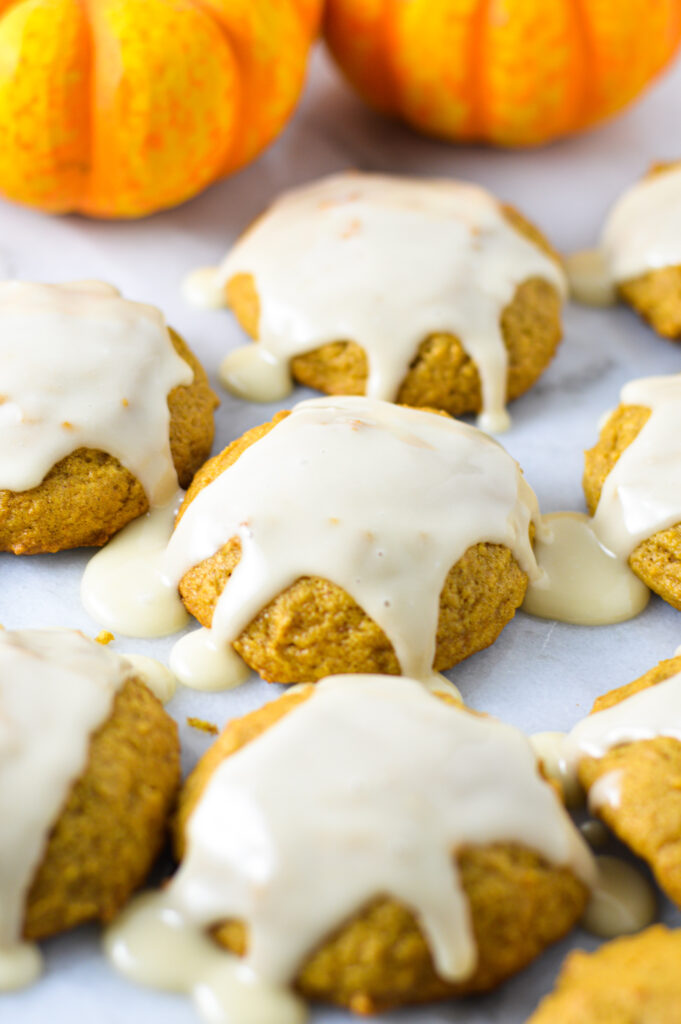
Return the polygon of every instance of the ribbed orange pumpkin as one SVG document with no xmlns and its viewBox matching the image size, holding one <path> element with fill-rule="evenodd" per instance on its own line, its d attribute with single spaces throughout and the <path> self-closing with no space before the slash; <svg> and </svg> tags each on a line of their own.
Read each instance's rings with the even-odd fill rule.
<svg viewBox="0 0 681 1024">
<path fill-rule="evenodd" d="M 610 116 L 630 102 L 669 60 L 681 41 L 681 0 L 327 0 L 325 20 L 326 40 L 344 72 L 368 102 L 381 111 L 400 115 L 423 132 L 450 139 L 473 139 L 508 145 L 538 144 L 580 130 Z"/>
<path fill-rule="evenodd" d="M 247 163 L 278 134 L 294 107 L 303 83 L 309 47 L 318 27 L 321 0 L 0 0 L 0 192 L 12 199 L 53 212 L 77 211 L 100 217 L 136 217 L 184 201 L 216 179 Z"/>
</svg>

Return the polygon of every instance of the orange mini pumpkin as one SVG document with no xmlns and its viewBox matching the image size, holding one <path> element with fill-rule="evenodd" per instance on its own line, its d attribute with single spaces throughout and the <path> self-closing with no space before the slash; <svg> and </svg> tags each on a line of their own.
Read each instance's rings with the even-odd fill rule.
<svg viewBox="0 0 681 1024">
<path fill-rule="evenodd" d="M 534 145 L 580 130 L 610 116 L 630 102 L 671 58 L 681 39 L 681 0 L 327 0 L 325 20 L 326 40 L 344 72 L 369 103 L 384 112 L 400 115 L 418 130 L 448 139 L 482 140 L 505 145 Z"/>
<path fill-rule="evenodd" d="M 0 0 L 0 192 L 11 199 L 52 212 L 78 211 L 100 217 L 137 217 L 185 200 L 215 180 L 250 161 L 276 136 L 293 110 L 303 83 L 308 51 L 318 25 L 322 0 Z"/>
</svg>

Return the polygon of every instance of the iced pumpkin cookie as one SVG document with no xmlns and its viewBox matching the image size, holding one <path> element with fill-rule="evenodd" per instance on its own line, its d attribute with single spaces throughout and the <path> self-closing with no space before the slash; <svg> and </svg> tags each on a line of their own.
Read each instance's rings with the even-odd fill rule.
<svg viewBox="0 0 681 1024">
<path fill-rule="evenodd" d="M 361 394 L 415 406 L 437 407 L 454 415 L 482 412 L 481 427 L 499 431 L 507 425 L 505 403 L 530 389 L 551 360 L 561 337 L 561 304 L 565 286 L 559 261 L 542 235 L 517 212 L 478 187 L 451 180 L 414 179 L 345 172 L 285 194 L 243 235 L 216 271 L 199 271 L 188 278 L 187 294 L 230 306 L 255 343 L 228 355 L 221 370 L 226 387 L 251 399 L 281 398 L 291 390 L 291 379 L 331 394 Z"/>
<path fill-rule="evenodd" d="M 573 926 L 583 910 L 593 875 L 593 859 L 552 788 L 541 776 L 530 744 L 518 730 L 477 714 L 407 678 L 328 677 L 232 722 L 185 783 L 177 821 L 178 872 L 156 900 L 130 909 L 106 942 L 115 964 L 138 980 L 196 991 L 206 985 L 212 994 L 202 1005 L 220 1005 L 225 1019 L 240 1019 L 239 957 L 249 967 L 251 1008 L 264 999 L 269 1010 L 251 1018 L 292 1021 L 292 988 L 305 997 L 338 1003 L 360 1013 L 490 989 L 520 969 Z M 179 942 L 187 967 L 177 959 L 156 969 L 169 907 L 184 935 Z M 218 952 L 217 942 L 234 955 Z"/>
<path fill-rule="evenodd" d="M 144 880 L 160 848 L 179 781 L 179 748 L 176 725 L 125 659 L 74 631 L 64 630 L 0 631 L 0 934 L 0 990 L 26 985 L 40 970 L 40 955 L 33 943 L 89 920 L 110 921 Z"/>
<path fill-rule="evenodd" d="M 620 404 L 603 425 L 598 442 L 585 456 L 584 491 L 596 534 L 605 547 L 627 563 L 646 585 L 675 607 L 681 609 L 681 374 L 629 382 L 621 392 Z"/>
<path fill-rule="evenodd" d="M 681 959 L 681 930 L 671 930 L 659 924 L 635 936 L 618 939 L 608 943 L 593 953 L 578 951 L 571 953 L 566 960 L 553 993 L 544 999 L 526 1024 L 678 1024 L 681 1001 L 681 976 L 679 970 Z"/>
<path fill-rule="evenodd" d="M 660 335 L 673 339 L 681 338 L 681 161 L 653 165 L 644 178 L 623 194 L 610 213 L 603 232 L 601 248 L 592 255 L 578 254 L 567 264 L 576 267 L 576 297 L 589 302 L 589 273 L 583 274 L 584 282 L 579 275 L 579 270 L 591 264 L 594 269 L 591 278 L 592 298 L 620 298 L 634 308 Z M 600 292 L 595 282 L 599 275 L 603 278 Z"/>
<path fill-rule="evenodd" d="M 169 330 L 161 313 L 153 307 L 124 300 L 114 288 L 96 281 L 58 285 L 0 282 L 0 550 L 29 554 L 103 543 L 132 519 L 169 500 L 180 484 L 186 487 L 210 451 L 213 435 L 213 410 L 217 402 L 201 366 L 179 336 Z"/>
<path fill-rule="evenodd" d="M 165 580 L 177 585 L 187 608 L 208 631 L 182 638 L 170 663 L 176 673 L 187 682 L 186 662 L 204 640 L 213 650 L 235 648 L 248 665 L 270 681 L 291 683 L 343 672 L 403 673 L 425 679 L 492 643 L 513 616 L 536 569 L 530 537 L 537 511 L 536 500 L 515 460 L 484 433 L 445 416 L 363 397 L 309 400 L 244 435 L 201 468 L 187 494 L 162 561 Z"/>
<path fill-rule="evenodd" d="M 681 656 L 661 663 L 635 681 L 598 698 L 590 715 L 577 725 L 567 737 L 565 759 L 576 770 L 580 781 L 587 792 L 590 808 L 637 854 L 649 863 L 662 889 L 681 907 L 681 738 Z"/>
</svg>

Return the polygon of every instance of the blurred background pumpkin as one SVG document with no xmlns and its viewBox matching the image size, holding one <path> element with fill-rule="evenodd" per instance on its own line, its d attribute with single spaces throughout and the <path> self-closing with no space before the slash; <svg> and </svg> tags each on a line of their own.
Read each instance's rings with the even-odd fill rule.
<svg viewBox="0 0 681 1024">
<path fill-rule="evenodd" d="M 369 103 L 380 111 L 399 115 L 420 131 L 447 139 L 478 140 L 512 146 L 540 144 L 587 127 L 617 112 L 632 100 L 670 59 L 681 41 L 681 0 L 326 0 L 325 33 L 328 45 L 347 77 Z"/>
<path fill-rule="evenodd" d="M 309 47 L 317 31 L 321 0 L 13 0 L 0 0 L 0 192 L 11 199 L 52 212 L 79 211 L 96 217 L 137 217 L 183 201 L 220 177 L 248 163 L 277 135 L 293 110 L 303 84 Z"/>
</svg>

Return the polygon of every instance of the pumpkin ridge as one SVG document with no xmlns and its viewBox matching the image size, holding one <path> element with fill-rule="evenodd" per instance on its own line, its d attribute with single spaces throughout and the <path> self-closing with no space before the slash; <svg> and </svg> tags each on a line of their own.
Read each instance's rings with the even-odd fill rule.
<svg viewBox="0 0 681 1024">
<path fill-rule="evenodd" d="M 87 78 L 87 118 L 81 129 L 87 135 L 85 151 L 90 155 L 83 168 L 84 182 L 84 190 L 86 197 L 86 203 L 90 202 L 93 185 L 92 143 L 94 135 L 93 123 L 95 118 L 96 106 L 94 93 L 96 78 L 94 73 L 97 48 L 96 48 L 91 6 L 92 0 L 77 0 L 78 4 L 82 11 L 87 31 L 88 44 L 84 74 Z M 79 208 L 78 196 L 72 196 L 70 202 L 71 208 L 75 210 Z"/>
<path fill-rule="evenodd" d="M 24 0 L 0 0 L 0 18 L 2 17 L 11 10 Z"/>
<path fill-rule="evenodd" d="M 388 94 L 392 97 L 391 112 L 398 112 L 401 96 L 401 82 L 393 58 L 393 48 L 391 44 L 392 29 L 398 20 L 397 8 L 401 0 L 384 0 L 380 18 L 379 51 L 382 61 L 384 74 L 388 80 Z"/>
<path fill-rule="evenodd" d="M 233 37 L 227 24 L 223 21 L 218 12 L 203 0 L 188 0 L 189 5 L 203 14 L 215 24 L 237 67 L 239 73 L 236 77 L 239 86 L 238 93 L 238 109 L 235 114 L 234 123 L 239 125 L 239 136 L 241 140 L 241 148 L 245 150 L 245 143 L 244 124 L 248 121 L 249 106 L 247 98 L 250 94 L 251 90 L 243 85 L 244 81 L 248 84 L 250 76 L 247 61 L 237 40 Z M 235 138 L 225 139 L 224 154 L 220 161 L 220 176 L 225 174 L 228 167 L 235 163 L 238 167 L 241 158 L 234 160 L 235 148 Z"/>
<path fill-rule="evenodd" d="M 317 5 L 317 13 L 314 17 L 312 25 L 310 25 L 310 14 L 313 5 L 310 4 L 309 0 L 292 0 L 294 7 L 298 14 L 300 21 L 308 27 L 312 39 L 316 39 L 319 35 L 321 25 L 322 11 L 322 4 Z"/>
<path fill-rule="evenodd" d="M 590 30 L 590 22 L 584 4 L 584 0 L 572 0 L 574 21 L 581 51 L 580 58 L 583 67 L 587 69 L 594 64 L 595 53 Z M 582 80 L 581 95 L 571 118 L 570 131 L 578 131 L 580 124 L 589 123 L 599 114 L 590 113 L 590 107 L 595 98 L 595 90 L 592 76 L 588 72 L 581 75 Z"/>
<path fill-rule="evenodd" d="M 463 134 L 467 137 L 479 138 L 483 136 L 485 120 L 484 112 L 485 108 L 482 70 L 486 37 L 485 29 L 490 15 L 491 0 L 479 0 L 472 17 L 470 57 L 467 72 L 467 89 L 470 100 L 470 108 Z"/>
</svg>

